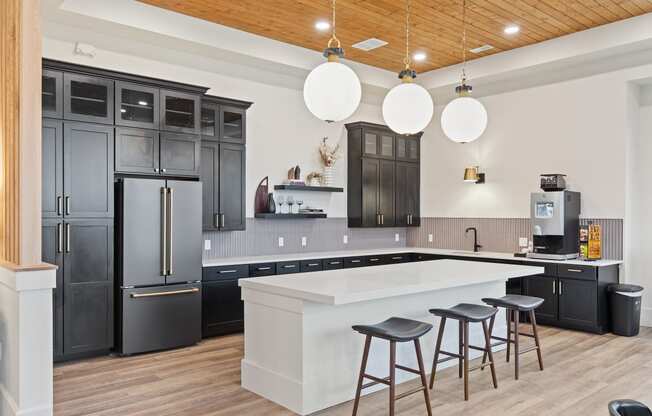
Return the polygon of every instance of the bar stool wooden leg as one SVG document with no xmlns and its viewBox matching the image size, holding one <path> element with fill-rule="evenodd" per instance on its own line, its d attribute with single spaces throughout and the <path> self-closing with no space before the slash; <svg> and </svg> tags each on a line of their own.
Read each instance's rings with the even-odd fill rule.
<svg viewBox="0 0 652 416">
<path fill-rule="evenodd" d="M 426 404 L 428 416 L 432 416 L 432 412 L 427 382 L 425 369 L 423 361 L 420 343 L 419 339 L 415 339 L 414 342 L 417 358 L 421 380 L 423 388 L 424 397 Z"/>
<path fill-rule="evenodd" d="M 459 353 L 460 357 L 458 360 L 458 368 L 459 378 L 463 378 L 463 359 L 461 358 L 463 354 L 463 343 L 464 345 L 463 336 L 463 323 L 460 319 L 459 324 L 459 340 L 458 355 Z"/>
<path fill-rule="evenodd" d="M 464 345 L 463 349 L 464 379 L 464 393 L 465 401 L 468 401 L 469 395 L 469 322 L 464 320 L 463 329 L 463 341 Z"/>
<path fill-rule="evenodd" d="M 489 327 L 489 331 L 490 341 L 493 334 L 493 330 L 495 322 L 495 315 L 491 317 Z M 487 358 L 487 354 L 486 350 L 483 354 L 482 364 L 485 364 Z M 481 367 L 481 371 L 483 371 L 485 367 Z M 489 344 L 489 349 L 491 349 L 491 344 Z"/>
<path fill-rule="evenodd" d="M 507 325 L 507 337 L 506 335 L 507 341 L 506 362 L 510 362 L 511 341 L 512 310 L 510 309 L 506 309 Z"/>
<path fill-rule="evenodd" d="M 520 313 L 517 311 L 513 311 L 512 313 L 514 317 L 514 325 L 515 323 L 514 332 L 514 339 L 515 369 L 515 379 L 518 380 L 519 378 L 519 323 Z"/>
<path fill-rule="evenodd" d="M 366 335 L 365 343 L 363 355 L 360 372 L 356 393 L 355 397 L 353 410 L 352 415 L 356 416 L 357 412 L 364 379 L 364 375 L 366 371 L 366 367 L 370 348 L 371 338 L 373 338 L 369 335 Z"/>
<path fill-rule="evenodd" d="M 390 341 L 390 351 L 389 374 L 389 416 L 395 416 L 395 384 L 396 354 L 396 341 Z"/>
<path fill-rule="evenodd" d="M 445 328 L 446 318 L 442 316 L 440 323 L 438 335 L 433 362 L 431 374 L 430 385 L 430 389 L 433 389 L 435 379 L 437 363 L 439 359 L 440 351 Z"/>
<path fill-rule="evenodd" d="M 529 312 L 530 319 L 532 326 L 533 334 L 536 346 L 536 347 L 540 369 L 542 372 L 544 369 L 540 344 L 535 314 L 534 309 Z"/>
<path fill-rule="evenodd" d="M 486 321 L 482 321 L 482 325 L 485 338 L 485 342 L 486 354 L 488 355 L 489 359 L 491 372 L 494 388 L 498 388 L 497 379 L 494 362 L 493 353 L 491 347 L 491 329 L 488 329 Z M 493 317 L 490 326 L 490 328 L 493 324 Z M 484 365 L 484 359 L 483 362 Z"/>
</svg>

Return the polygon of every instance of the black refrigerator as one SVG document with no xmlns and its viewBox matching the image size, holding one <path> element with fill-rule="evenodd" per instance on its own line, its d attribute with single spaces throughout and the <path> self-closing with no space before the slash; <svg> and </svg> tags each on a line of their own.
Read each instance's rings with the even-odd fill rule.
<svg viewBox="0 0 652 416">
<path fill-rule="evenodd" d="M 201 340 L 201 284 L 202 194 L 200 182 L 158 179 L 122 178 L 116 183 L 117 209 L 117 269 L 118 285 L 117 350 L 123 355 L 166 349 L 195 344 Z"/>
</svg>

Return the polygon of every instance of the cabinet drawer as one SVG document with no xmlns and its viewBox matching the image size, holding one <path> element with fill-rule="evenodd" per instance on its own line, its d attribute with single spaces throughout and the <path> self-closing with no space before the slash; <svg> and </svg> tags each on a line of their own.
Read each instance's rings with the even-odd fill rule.
<svg viewBox="0 0 652 416">
<path fill-rule="evenodd" d="M 249 273 L 251 277 L 256 277 L 274 275 L 276 274 L 276 263 L 263 263 L 253 264 L 249 266 Z"/>
<path fill-rule="evenodd" d="M 308 272 L 319 271 L 323 270 L 323 266 L 321 258 L 316 260 L 305 260 L 300 262 L 300 271 L 303 272 Z"/>
<path fill-rule="evenodd" d="M 285 262 L 278 262 L 276 265 L 277 274 L 284 274 L 297 273 L 301 272 L 301 266 L 299 261 L 287 261 Z"/>
<path fill-rule="evenodd" d="M 368 266 L 373 266 L 386 264 L 388 262 L 389 256 L 385 256 L 380 255 L 376 256 L 369 256 L 365 257 L 365 265 Z"/>
<path fill-rule="evenodd" d="M 344 263 L 343 267 L 346 268 L 350 268 L 361 267 L 365 265 L 364 259 L 361 257 L 352 257 L 348 258 L 344 258 Z"/>
<path fill-rule="evenodd" d="M 558 276 L 561 277 L 584 280 L 597 280 L 597 270 L 594 266 L 571 265 L 558 265 Z"/>
<path fill-rule="evenodd" d="M 323 270 L 330 270 L 339 269 L 343 268 L 344 263 L 343 259 L 337 258 L 333 258 L 331 259 L 326 259 L 322 260 L 323 268 Z"/>
<path fill-rule="evenodd" d="M 232 265 L 234 266 L 229 266 L 209 267 L 203 268 L 202 277 L 202 281 L 210 281 L 245 278 L 249 276 L 249 269 L 248 265 Z"/>
<path fill-rule="evenodd" d="M 394 254 L 386 256 L 387 261 L 385 262 L 389 264 L 400 263 L 410 262 L 411 260 L 411 255 L 408 253 L 403 253 L 399 254 Z"/>
</svg>

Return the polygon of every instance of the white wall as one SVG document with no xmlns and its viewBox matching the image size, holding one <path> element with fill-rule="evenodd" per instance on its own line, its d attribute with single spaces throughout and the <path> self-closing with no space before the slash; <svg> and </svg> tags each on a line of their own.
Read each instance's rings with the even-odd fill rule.
<svg viewBox="0 0 652 416">
<path fill-rule="evenodd" d="M 210 87 L 209 94 L 255 102 L 248 111 L 247 136 L 247 216 L 253 217 L 253 200 L 256 187 L 262 178 L 269 175 L 272 184 L 281 184 L 291 166 L 300 165 L 304 176 L 312 170 L 321 170 L 317 150 L 322 138 L 327 136 L 332 145 L 343 139 L 341 159 L 336 165 L 335 185 L 346 186 L 346 130 L 343 123 L 361 120 L 382 123 L 382 118 L 379 106 L 363 103 L 354 115 L 344 122 L 328 124 L 314 117 L 306 108 L 301 91 L 221 75 L 193 69 L 191 64 L 183 67 L 130 55 L 120 54 L 99 49 L 95 58 L 91 59 L 73 55 L 73 43 L 45 38 L 43 45 L 43 57 L 142 75 Z M 336 193 L 313 196 L 305 195 L 304 202 L 327 209 L 330 217 L 346 217 L 346 193 Z"/>
<path fill-rule="evenodd" d="M 567 173 L 571 189 L 582 192 L 582 216 L 598 218 L 623 218 L 625 213 L 625 133 L 626 127 L 625 89 L 627 76 L 623 71 L 480 98 L 489 113 L 489 123 L 485 134 L 475 142 L 462 145 L 454 143 L 445 138 L 439 124 L 442 106 L 437 106 L 436 119 L 427 129 L 422 144 L 422 216 L 478 217 L 529 217 L 529 193 L 539 190 L 538 182 L 540 173 Z M 465 184 L 462 179 L 464 166 L 478 164 L 487 173 L 486 185 Z"/>
</svg>

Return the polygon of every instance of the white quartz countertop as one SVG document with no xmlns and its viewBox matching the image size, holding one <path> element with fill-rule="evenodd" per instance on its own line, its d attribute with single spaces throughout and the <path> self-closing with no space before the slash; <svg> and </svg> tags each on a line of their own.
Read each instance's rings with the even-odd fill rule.
<svg viewBox="0 0 652 416">
<path fill-rule="evenodd" d="M 223 266 L 241 264 L 251 264 L 269 262 L 292 261 L 363 256 L 399 253 L 418 253 L 465 257 L 525 261 L 537 263 L 553 263 L 573 265 L 583 265 L 597 267 L 602 267 L 624 263 L 620 260 L 608 260 L 608 259 L 593 261 L 575 260 L 549 260 L 514 257 L 513 253 L 487 252 L 474 253 L 470 251 L 413 247 L 398 247 L 396 248 L 342 251 L 322 252 L 312 252 L 240 257 L 228 257 L 203 261 L 203 267 Z"/>
<path fill-rule="evenodd" d="M 302 273 L 286 275 L 241 279 L 238 284 L 244 288 L 330 305 L 338 305 L 447 289 L 506 280 L 510 278 L 540 274 L 544 272 L 544 267 L 452 260 L 439 260 L 411 263 L 406 263 L 369 267 L 323 271 L 317 279 L 314 273 Z"/>
</svg>

